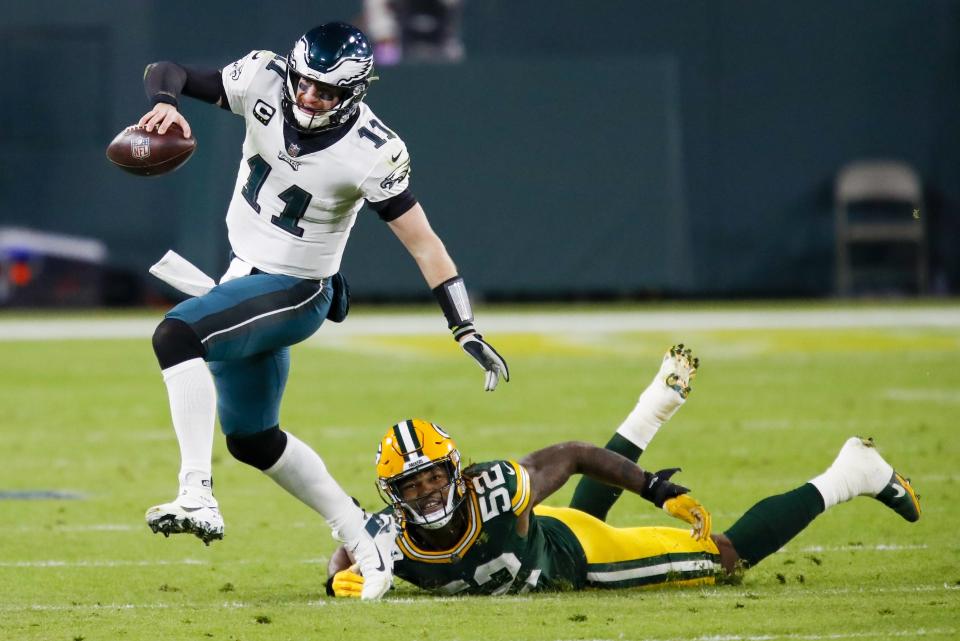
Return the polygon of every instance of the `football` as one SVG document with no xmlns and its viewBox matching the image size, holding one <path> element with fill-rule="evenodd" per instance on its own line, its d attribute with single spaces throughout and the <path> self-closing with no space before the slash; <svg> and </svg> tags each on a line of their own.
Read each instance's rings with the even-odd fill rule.
<svg viewBox="0 0 960 641">
<path fill-rule="evenodd" d="M 119 133 L 107 147 L 106 155 L 109 160 L 122 169 L 133 174 L 143 176 L 156 176 L 175 170 L 186 162 L 196 149 L 196 140 L 192 137 L 184 138 L 180 127 L 173 123 L 164 135 L 158 134 L 156 128 L 148 133 L 145 126 L 135 125 L 126 128 Z"/>
</svg>

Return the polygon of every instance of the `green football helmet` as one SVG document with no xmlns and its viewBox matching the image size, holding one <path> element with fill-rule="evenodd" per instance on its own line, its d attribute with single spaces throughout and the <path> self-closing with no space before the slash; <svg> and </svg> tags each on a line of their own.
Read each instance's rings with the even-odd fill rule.
<svg viewBox="0 0 960 641">
<path fill-rule="evenodd" d="M 305 33 L 295 44 L 286 61 L 286 76 L 281 104 L 285 119 L 293 128 L 306 133 L 315 133 L 343 125 L 357 110 L 369 87 L 373 69 L 373 56 L 372 49 L 365 35 L 358 29 L 348 24 L 337 22 L 318 26 Z M 315 85 L 318 93 L 326 99 L 339 98 L 337 105 L 328 110 L 312 109 L 298 104 L 296 98 L 299 84 L 304 80 Z"/>
</svg>

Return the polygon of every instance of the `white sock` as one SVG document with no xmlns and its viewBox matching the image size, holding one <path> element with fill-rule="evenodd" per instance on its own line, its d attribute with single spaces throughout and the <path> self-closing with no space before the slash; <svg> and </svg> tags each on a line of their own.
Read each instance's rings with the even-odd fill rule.
<svg viewBox="0 0 960 641">
<path fill-rule="evenodd" d="M 825 509 L 828 509 L 840 503 L 848 501 L 855 497 L 849 491 L 842 477 L 832 467 L 808 482 L 816 488 L 823 498 Z"/>
<path fill-rule="evenodd" d="M 652 383 L 641 394 L 635 407 L 616 430 L 619 434 L 640 448 L 645 450 L 661 426 L 674 415 L 679 408 L 685 401 L 679 394 L 665 385 L 659 374 Z"/>
<path fill-rule="evenodd" d="M 287 431 L 287 444 L 278 461 L 264 472 L 288 492 L 319 513 L 325 518 L 337 537 L 348 542 L 358 537 L 363 524 L 363 512 L 345 492 L 329 473 L 322 459 L 314 450 Z"/>
<path fill-rule="evenodd" d="M 862 445 L 859 438 L 853 437 L 847 441 L 835 460 L 826 471 L 809 481 L 820 493 L 824 501 L 825 509 L 862 495 L 874 496 L 883 489 L 894 470 L 873 448 L 867 448 Z"/>
<path fill-rule="evenodd" d="M 179 477 L 181 487 L 211 487 L 212 451 L 216 409 L 216 390 L 212 376 L 203 358 L 195 358 L 162 370 L 168 393 L 171 415 L 181 452 L 181 466 Z"/>
</svg>

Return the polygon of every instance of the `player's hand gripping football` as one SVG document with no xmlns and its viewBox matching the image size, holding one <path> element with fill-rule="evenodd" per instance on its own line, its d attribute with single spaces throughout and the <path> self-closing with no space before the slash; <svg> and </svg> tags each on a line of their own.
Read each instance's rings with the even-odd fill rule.
<svg viewBox="0 0 960 641">
<path fill-rule="evenodd" d="M 364 582 L 363 576 L 358 573 L 358 565 L 354 564 L 347 569 L 337 572 L 332 579 L 330 586 L 334 597 L 360 598 L 362 593 Z"/>
<path fill-rule="evenodd" d="M 509 383 L 509 370 L 506 362 L 492 346 L 484 340 L 480 334 L 473 332 L 460 336 L 458 341 L 465 352 L 475 359 L 485 372 L 485 391 L 493 391 L 501 378 Z"/>
<path fill-rule="evenodd" d="M 683 494 L 667 500 L 663 503 L 663 509 L 672 516 L 688 523 L 692 526 L 691 536 L 698 540 L 705 540 L 710 537 L 712 526 L 712 517 L 704 506 L 688 494 Z"/>
<path fill-rule="evenodd" d="M 191 129 L 189 124 L 175 106 L 165 103 L 158 103 L 138 121 L 138 125 L 145 126 L 147 131 L 152 131 L 155 126 L 159 134 L 164 135 L 172 124 L 177 124 L 181 129 L 185 138 L 191 138 Z"/>
</svg>

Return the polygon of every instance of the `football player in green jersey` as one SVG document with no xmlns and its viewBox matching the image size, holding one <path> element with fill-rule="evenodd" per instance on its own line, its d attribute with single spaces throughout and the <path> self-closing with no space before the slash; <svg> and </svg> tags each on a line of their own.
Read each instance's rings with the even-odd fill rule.
<svg viewBox="0 0 960 641">
<path fill-rule="evenodd" d="M 868 439 L 850 438 L 826 472 L 790 492 L 760 500 L 723 534 L 712 534 L 709 512 L 688 494 L 688 489 L 669 481 L 677 468 L 645 473 L 635 462 L 661 426 L 686 400 L 699 361 L 681 345 L 669 350 L 657 375 L 605 449 L 581 442 L 567 442 L 541 449 L 517 461 L 499 460 L 476 464 L 461 471 L 460 454 L 452 439 L 437 425 L 416 418 L 393 425 L 381 441 L 377 459 L 378 485 L 389 507 L 380 516 L 395 523 L 394 574 L 424 589 L 443 594 L 498 594 L 594 587 L 612 588 L 671 583 L 689 585 L 713 583 L 717 575 L 754 565 L 783 546 L 828 507 L 861 495 L 875 497 L 910 522 L 920 519 L 919 498 L 907 479 L 893 470 Z M 613 528 L 602 521 L 623 488 L 635 493 L 690 524 L 691 529 L 660 527 Z M 334 553 L 329 566 L 328 593 L 338 596 L 360 596 L 364 580 L 343 547 Z M 573 473 L 584 475 L 569 508 L 548 507 L 540 503 L 563 485 Z"/>
</svg>

